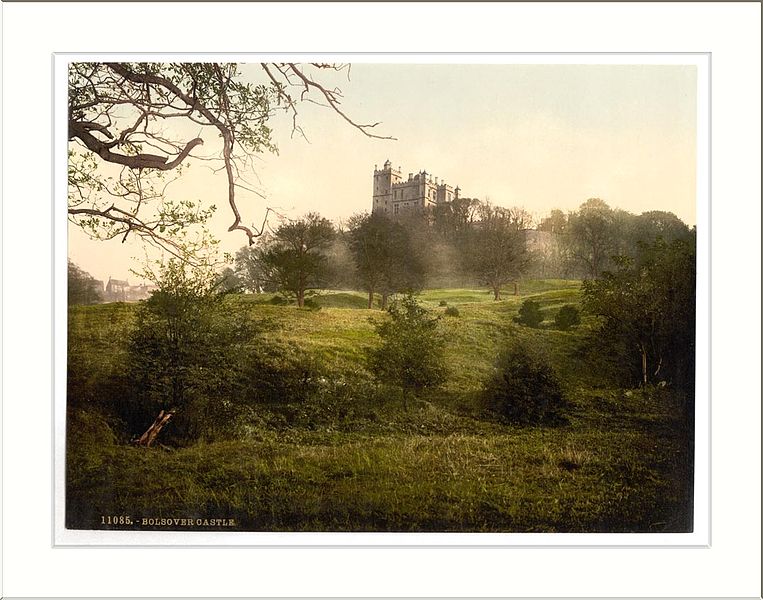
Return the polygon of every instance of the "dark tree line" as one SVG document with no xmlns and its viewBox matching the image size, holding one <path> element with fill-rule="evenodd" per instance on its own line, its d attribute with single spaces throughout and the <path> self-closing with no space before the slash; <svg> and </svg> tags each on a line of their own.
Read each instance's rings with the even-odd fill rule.
<svg viewBox="0 0 763 600">
<path fill-rule="evenodd" d="M 638 381 L 642 386 L 666 381 L 693 397 L 694 376 L 696 289 L 696 235 L 692 234 L 669 241 L 659 238 L 650 244 L 642 243 L 635 258 L 621 256 L 615 260 L 615 267 L 598 279 L 585 281 L 583 285 L 584 297 L 583 306 L 589 313 L 600 316 L 602 320 L 597 342 L 611 356 L 620 361 L 633 382 Z"/>
</svg>

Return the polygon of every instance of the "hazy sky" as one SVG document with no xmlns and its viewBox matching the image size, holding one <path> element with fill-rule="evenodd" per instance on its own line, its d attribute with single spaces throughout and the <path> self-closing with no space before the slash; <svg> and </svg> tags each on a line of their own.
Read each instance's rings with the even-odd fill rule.
<svg viewBox="0 0 763 600">
<path fill-rule="evenodd" d="M 241 192 L 238 200 L 244 221 L 260 224 L 265 206 L 275 207 L 292 218 L 314 210 L 333 220 L 370 210 L 373 168 L 389 159 L 404 175 L 424 170 L 462 189 L 462 194 L 507 206 L 521 206 L 540 218 L 556 207 L 569 212 L 591 197 L 603 198 L 609 205 L 636 213 L 652 210 L 671 211 L 691 226 L 696 223 L 696 70 L 694 66 L 616 65 L 389 65 L 353 64 L 350 74 L 319 74 L 344 92 L 342 109 L 360 123 L 381 121 L 375 132 L 396 137 L 396 141 L 368 139 L 327 108 L 301 104 L 299 121 L 309 141 L 291 134 L 291 121 L 282 114 L 272 120 L 279 155 L 262 155 L 255 160 L 257 174 L 250 176 L 267 199 Z M 208 168 L 194 167 L 168 189 L 174 197 L 200 199 L 219 206 L 210 226 L 225 250 L 234 251 L 246 243 L 244 234 L 225 231 L 232 220 L 227 210 L 225 173 L 211 174 Z M 70 225 L 70 258 L 98 279 L 131 277 L 127 271 L 143 253 L 139 244 L 91 241 Z M 246 66 L 245 71 L 253 80 L 262 77 L 258 66 Z M 203 149 L 214 150 L 211 136 Z"/>
</svg>

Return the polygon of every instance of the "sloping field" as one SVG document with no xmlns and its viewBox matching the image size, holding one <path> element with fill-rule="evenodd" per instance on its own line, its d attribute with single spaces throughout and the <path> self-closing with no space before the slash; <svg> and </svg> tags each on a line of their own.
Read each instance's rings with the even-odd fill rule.
<svg viewBox="0 0 763 600">
<path fill-rule="evenodd" d="M 118 421 L 102 410 L 97 392 L 75 400 L 76 410 L 70 411 L 67 483 L 67 525 L 76 528 L 103 528 L 102 515 L 129 515 L 132 519 L 208 517 L 233 520 L 237 529 L 274 531 L 685 531 L 690 519 L 689 457 L 686 441 L 678 434 L 676 401 L 664 390 L 623 390 L 601 384 L 578 353 L 579 342 L 592 325 L 589 318 L 570 332 L 554 330 L 551 322 L 560 305 L 579 302 L 579 282 L 524 282 L 518 295 L 495 303 L 484 290 L 428 290 L 420 296 L 441 319 L 449 375 L 445 385 L 404 410 L 396 395 L 375 385 L 366 368 L 365 351 L 379 343 L 372 324 L 388 317 L 381 310 L 366 310 L 366 296 L 353 292 L 327 292 L 316 296 L 319 311 L 268 304 L 268 297 L 244 298 L 253 319 L 268 323 L 265 338 L 296 344 L 324 365 L 325 377 L 356 382 L 353 391 L 273 414 L 274 407 L 263 407 L 233 439 L 211 440 L 185 447 L 142 449 L 129 446 Z M 521 427 L 504 425 L 486 415 L 479 396 L 500 349 L 515 343 L 526 343 L 547 357 L 560 378 L 570 404 L 567 424 L 557 427 Z M 123 376 L 125 341 L 135 306 L 116 304 L 70 309 L 70 358 L 81 390 L 98 390 L 93 382 Z M 523 299 L 540 301 L 546 321 L 536 330 L 512 322 Z M 444 302 L 459 309 L 459 316 L 446 316 Z M 142 525 L 118 528 L 152 528 Z"/>
</svg>

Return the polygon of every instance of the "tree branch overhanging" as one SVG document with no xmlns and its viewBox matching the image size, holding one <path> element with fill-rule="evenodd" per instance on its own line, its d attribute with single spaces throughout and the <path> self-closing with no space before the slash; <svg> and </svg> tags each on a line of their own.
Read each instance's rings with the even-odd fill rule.
<svg viewBox="0 0 763 600">
<path fill-rule="evenodd" d="M 169 236 L 160 236 L 137 212 L 151 209 L 145 205 L 147 196 L 138 190 L 140 180 L 160 173 L 181 169 L 185 161 L 198 159 L 192 152 L 204 143 L 200 130 L 197 137 L 173 140 L 164 133 L 161 123 L 186 122 L 215 130 L 222 142 L 219 158 L 198 158 L 202 160 L 220 160 L 227 179 L 227 201 L 234 220 L 227 231 L 243 230 L 251 246 L 265 230 L 266 222 L 259 228 L 245 225 L 237 203 L 236 189 L 252 192 L 242 177 L 242 168 L 251 166 L 250 157 L 265 149 L 274 150 L 267 122 L 272 113 L 271 100 L 292 114 L 293 132 L 304 133 L 297 123 L 299 101 L 305 101 L 320 104 L 335 112 L 348 124 L 370 138 L 396 139 L 371 132 L 379 123 L 357 123 L 341 107 L 342 91 L 323 84 L 304 68 L 347 70 L 349 80 L 349 66 L 325 63 L 262 63 L 261 67 L 270 85 L 254 85 L 243 80 L 235 63 L 112 63 L 73 63 L 69 75 L 69 140 L 78 142 L 101 161 L 133 170 L 138 184 L 131 186 L 109 184 L 106 177 L 98 175 L 97 165 L 86 163 L 86 169 L 70 169 L 70 215 L 76 219 L 84 215 L 99 218 L 125 228 L 124 236 L 135 231 L 165 247 Z M 102 203 L 113 202 L 115 198 L 132 204 L 121 208 Z M 293 96 L 293 90 L 299 90 L 299 98 Z M 272 211 L 266 208 L 265 220 Z"/>
</svg>

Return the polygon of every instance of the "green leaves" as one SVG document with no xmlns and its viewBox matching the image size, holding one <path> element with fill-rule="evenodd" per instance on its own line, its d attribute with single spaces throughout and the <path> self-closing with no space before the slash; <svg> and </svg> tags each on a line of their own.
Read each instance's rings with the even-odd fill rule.
<svg viewBox="0 0 763 600">
<path fill-rule="evenodd" d="M 430 312 L 420 305 L 412 294 L 408 294 L 400 300 L 393 303 L 388 310 L 390 320 L 376 324 L 375 328 L 382 341 L 381 345 L 369 352 L 369 365 L 379 381 L 402 388 L 405 394 L 412 391 L 418 393 L 427 388 L 438 386 L 445 381 L 446 375 L 443 352 L 443 340 L 438 329 L 439 317 L 432 316 Z"/>
<path fill-rule="evenodd" d="M 299 307 L 304 306 L 305 291 L 321 285 L 327 273 L 327 263 L 324 252 L 328 245 L 334 237 L 334 229 L 331 223 L 316 213 L 310 213 L 302 219 L 282 224 L 275 232 L 268 246 L 258 252 L 256 263 L 263 268 L 265 274 L 264 278 L 278 285 L 281 290 L 296 296 Z"/>
<path fill-rule="evenodd" d="M 603 347 L 620 343 L 631 349 L 631 368 L 638 373 L 640 381 L 644 384 L 672 377 L 682 385 L 692 385 L 693 352 L 695 320 L 695 289 L 696 267 L 694 235 L 667 242 L 659 239 L 651 244 L 642 244 L 641 253 L 636 259 L 617 260 L 617 270 L 604 273 L 600 279 L 585 281 L 583 285 L 583 306 L 585 310 L 603 318 L 602 333 L 599 342 Z"/>
</svg>

